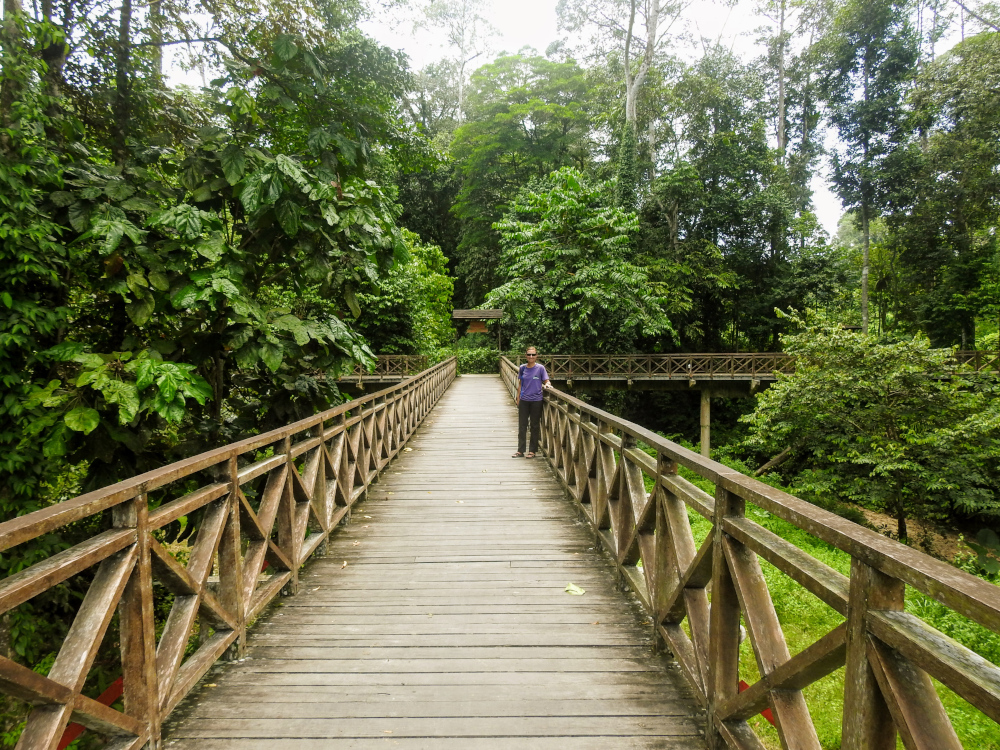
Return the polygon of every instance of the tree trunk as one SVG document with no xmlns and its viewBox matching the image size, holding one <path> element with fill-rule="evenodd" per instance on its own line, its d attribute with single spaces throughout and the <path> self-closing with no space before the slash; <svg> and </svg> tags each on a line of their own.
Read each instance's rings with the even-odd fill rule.
<svg viewBox="0 0 1000 750">
<path fill-rule="evenodd" d="M 149 6 L 150 40 L 152 44 L 152 51 L 155 74 L 157 78 L 157 83 L 162 85 L 163 73 L 163 30 L 165 19 L 162 8 L 162 0 L 153 0 Z"/>
<path fill-rule="evenodd" d="M 779 163 L 783 167 L 786 161 L 785 94 L 785 43 L 784 34 L 786 5 L 785 0 L 781 0 L 779 7 L 778 61 L 778 97 L 777 128 Z"/>
<path fill-rule="evenodd" d="M 905 513 L 902 508 L 897 508 L 897 540 L 904 543 L 908 538 L 907 525 L 907 521 Z"/>
<path fill-rule="evenodd" d="M 861 300 L 862 330 L 865 335 L 869 335 L 869 274 L 870 252 L 870 226 L 867 201 L 864 201 L 861 205 L 863 242 L 862 255 L 861 290 Z"/>
<path fill-rule="evenodd" d="M 113 110 L 115 128 L 117 136 L 113 147 L 115 160 L 120 166 L 125 163 L 128 152 L 127 142 L 130 130 L 131 108 L 130 88 L 131 82 L 131 45 L 130 38 L 131 30 L 132 0 L 122 0 L 118 39 L 116 46 L 116 91 Z"/>
</svg>

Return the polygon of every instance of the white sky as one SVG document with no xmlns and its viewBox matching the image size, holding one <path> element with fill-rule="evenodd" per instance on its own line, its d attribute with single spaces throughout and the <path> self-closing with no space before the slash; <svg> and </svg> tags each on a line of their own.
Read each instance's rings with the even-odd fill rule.
<svg viewBox="0 0 1000 750">
<path fill-rule="evenodd" d="M 550 43 L 559 39 L 556 17 L 556 0 L 494 0 L 490 19 L 501 35 L 493 44 L 497 51 L 516 52 L 529 45 L 542 54 Z M 767 21 L 753 13 L 753 3 L 742 0 L 733 7 L 707 0 L 695 0 L 685 14 L 696 37 L 716 40 L 728 46 L 746 60 L 760 54 L 753 31 Z M 416 70 L 445 56 L 447 49 L 425 30 L 416 37 L 410 34 L 411 25 L 405 22 L 391 23 L 374 21 L 365 24 L 365 30 L 387 46 L 403 50 L 410 56 L 412 68 Z M 815 176 L 812 183 L 815 210 L 820 223 L 832 236 L 843 211 L 840 202 L 830 190 L 825 174 Z"/>
</svg>

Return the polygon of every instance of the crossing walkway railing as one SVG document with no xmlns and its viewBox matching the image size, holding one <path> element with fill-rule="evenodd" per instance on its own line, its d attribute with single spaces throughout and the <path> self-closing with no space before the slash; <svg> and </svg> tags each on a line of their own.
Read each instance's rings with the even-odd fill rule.
<svg viewBox="0 0 1000 750">
<path fill-rule="evenodd" d="M 68 526 L 92 532 L 86 540 L 35 563 L 0 582 L 0 613 L 6 613 L 78 575 L 89 586 L 52 666 L 45 675 L 0 655 L 0 692 L 33 705 L 17 746 L 26 750 L 55 750 L 71 720 L 106 737 L 109 749 L 159 747 L 161 723 L 220 656 L 241 657 L 248 626 L 280 592 L 296 593 L 300 567 L 326 540 L 406 441 L 455 378 L 456 363 L 453 357 L 408 380 L 279 429 L 228 445 L 0 524 L 0 552 Z M 124 710 L 119 711 L 85 694 L 88 674 L 107 637 L 115 637 L 120 644 Z M 181 525 L 192 530 L 182 551 L 170 543 Z"/>
<path fill-rule="evenodd" d="M 909 586 L 993 632 L 1000 632 L 1000 589 L 992 584 L 695 453 L 633 423 L 625 421 L 555 389 L 546 394 L 541 435 L 542 450 L 570 494 L 578 502 L 625 580 L 649 612 L 657 637 L 668 646 L 707 712 L 709 748 L 764 748 L 747 720 L 769 707 L 783 748 L 819 750 L 820 744 L 802 688 L 845 666 L 842 735 L 843 750 L 893 750 L 897 731 L 907 749 L 957 750 L 961 745 L 932 681 L 933 677 L 995 722 L 1000 722 L 1000 668 L 903 609 L 905 589 Z M 843 616 L 843 622 L 801 652 L 791 656 L 761 566 L 762 559 Z M 746 513 L 748 503 L 780 518 L 851 556 L 850 576 L 845 576 L 752 520 Z M 741 692 L 739 668 L 742 620 L 761 678 Z M 712 523 L 712 531 L 697 545 L 688 513 L 700 515 Z M 677 474 L 681 465 L 715 485 L 713 497 Z M 513 396 L 518 371 L 506 357 L 501 362 L 501 377 Z"/>
<path fill-rule="evenodd" d="M 794 356 L 780 352 L 757 353 L 706 353 L 598 355 L 580 354 L 544 355 L 544 362 L 551 377 L 557 380 L 623 380 L 768 381 L 773 381 L 778 373 L 790 373 L 794 371 Z M 976 371 L 988 370 L 995 372 L 1000 370 L 1000 355 L 996 352 L 972 351 L 956 351 L 953 358 L 957 363 L 970 366 Z M 512 356 L 514 364 L 521 364 L 522 357 Z"/>
<path fill-rule="evenodd" d="M 342 379 L 346 380 L 400 378 L 415 375 L 425 370 L 428 364 L 428 357 L 424 355 L 413 355 L 379 354 L 376 358 L 375 367 L 370 373 L 360 365 L 356 365 L 350 375 L 345 375 Z"/>
</svg>

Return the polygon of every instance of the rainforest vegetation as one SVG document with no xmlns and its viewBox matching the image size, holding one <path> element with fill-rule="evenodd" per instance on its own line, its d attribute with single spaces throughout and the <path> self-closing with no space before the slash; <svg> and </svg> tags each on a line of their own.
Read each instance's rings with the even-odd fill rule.
<svg viewBox="0 0 1000 750">
<path fill-rule="evenodd" d="M 460 367 L 496 369 L 496 334 L 455 338 L 451 308 L 503 308 L 502 347 L 538 346 L 542 354 L 791 351 L 801 362 L 798 373 L 755 398 L 719 404 L 718 456 L 750 471 L 783 453 L 769 480 L 838 511 L 858 507 L 884 512 L 897 521 L 890 533 L 908 540 L 908 518 L 977 532 L 1000 522 L 1000 408 L 993 377 L 954 370 L 953 349 L 997 350 L 1000 309 L 1000 16 L 992 5 L 932 0 L 755 0 L 757 57 L 698 35 L 688 0 L 559 0 L 559 36 L 544 50 L 498 51 L 485 0 L 255 2 L 163 0 L 4 0 L 0 59 L 0 520 L 11 518 L 343 402 L 337 377 L 379 354 L 459 355 Z M 45 672 L 65 631 L 58 614 L 75 608 L 81 593 L 67 586 L 2 618 L 0 651 Z M 697 411 L 683 397 L 612 395 L 600 403 L 679 439 L 692 438 Z M 374 36 L 372 21 L 388 19 L 446 39 L 444 57 L 420 69 Z M 0 554 L 0 577 L 22 569 L 94 531 L 70 528 Z M 836 232 L 825 231 L 815 212 L 814 188 L 825 179 L 845 210 Z M 991 531 L 966 566 L 986 576 L 1000 571 Z M 0 739 L 12 743 L 18 733 L 15 710 Z"/>
</svg>

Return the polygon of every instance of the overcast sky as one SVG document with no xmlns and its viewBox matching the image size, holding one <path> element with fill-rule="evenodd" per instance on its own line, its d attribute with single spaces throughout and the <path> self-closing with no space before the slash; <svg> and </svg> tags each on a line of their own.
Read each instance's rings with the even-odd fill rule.
<svg viewBox="0 0 1000 750">
<path fill-rule="evenodd" d="M 501 35 L 494 45 L 498 51 L 516 52 L 529 45 L 543 54 L 550 43 L 559 39 L 555 9 L 557 0 L 494 0 L 491 20 Z M 732 49 L 746 60 L 761 54 L 755 43 L 754 30 L 767 21 L 753 13 L 753 3 L 744 0 L 733 7 L 707 0 L 695 0 L 685 15 L 695 36 L 716 40 Z M 422 31 L 417 39 L 411 33 L 411 25 L 403 22 L 393 24 L 382 21 L 373 21 L 366 24 L 366 30 L 387 46 L 404 50 L 410 57 L 415 70 L 444 57 L 447 49 L 426 31 Z M 842 213 L 842 205 L 829 188 L 826 176 L 822 174 L 813 179 L 815 209 L 820 223 L 832 236 Z M 688 52 L 694 57 L 696 50 L 692 49 Z"/>
</svg>

